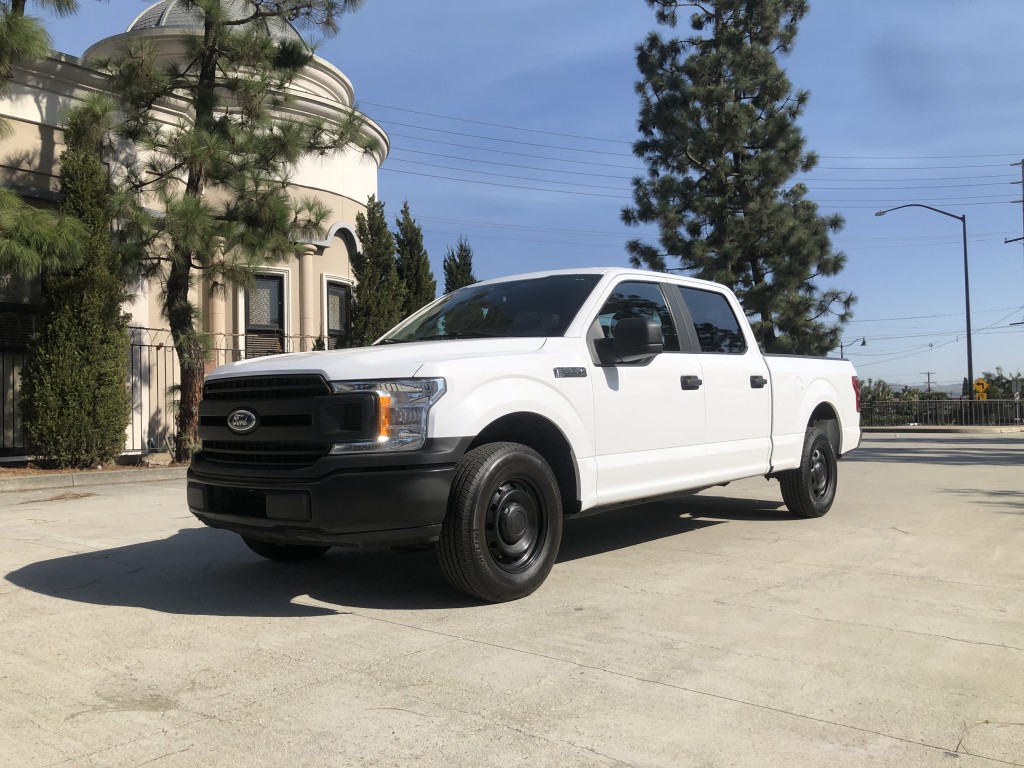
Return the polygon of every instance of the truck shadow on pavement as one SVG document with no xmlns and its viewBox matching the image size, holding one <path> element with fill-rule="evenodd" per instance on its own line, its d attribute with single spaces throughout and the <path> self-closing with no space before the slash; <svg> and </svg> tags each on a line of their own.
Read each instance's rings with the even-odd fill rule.
<svg viewBox="0 0 1024 768">
<path fill-rule="evenodd" d="M 403 555 L 386 549 L 334 549 L 321 558 L 303 563 L 274 563 L 254 555 L 233 533 L 203 528 L 186 528 L 167 538 L 66 556 L 29 564 L 5 575 L 8 583 L 47 596 L 90 604 L 141 608 L 170 614 L 267 617 L 333 616 L 352 608 L 395 610 L 431 610 L 478 606 L 479 602 L 458 593 L 444 580 L 432 549 Z M 689 496 L 667 501 L 628 507 L 566 522 L 559 558 L 560 562 L 585 558 L 693 531 L 732 520 L 789 520 L 789 514 L 776 512 L 781 502 Z"/>
</svg>

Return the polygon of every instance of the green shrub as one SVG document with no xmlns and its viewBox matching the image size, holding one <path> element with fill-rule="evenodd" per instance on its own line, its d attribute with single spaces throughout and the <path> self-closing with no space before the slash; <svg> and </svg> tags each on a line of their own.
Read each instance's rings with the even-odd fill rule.
<svg viewBox="0 0 1024 768">
<path fill-rule="evenodd" d="M 79 265 L 51 269 L 43 274 L 43 312 L 40 332 L 34 341 L 22 373 L 20 405 L 23 419 L 23 434 L 30 453 L 63 466 L 86 468 L 113 461 L 123 450 L 131 403 L 128 383 L 129 337 L 121 307 L 126 291 L 112 247 L 109 210 L 110 186 L 101 157 L 111 104 L 102 97 L 94 97 L 70 112 L 65 129 L 66 151 L 61 155 L 62 186 L 65 197 L 61 212 L 80 220 L 89 233 L 82 247 L 86 259 Z"/>
<path fill-rule="evenodd" d="M 123 451 L 130 414 L 130 393 L 127 381 L 129 336 L 118 310 L 116 317 L 98 300 L 94 273 L 65 278 L 60 288 L 48 297 L 49 307 L 22 373 L 21 406 L 25 441 L 32 454 L 66 467 L 91 467 L 112 461 Z"/>
</svg>

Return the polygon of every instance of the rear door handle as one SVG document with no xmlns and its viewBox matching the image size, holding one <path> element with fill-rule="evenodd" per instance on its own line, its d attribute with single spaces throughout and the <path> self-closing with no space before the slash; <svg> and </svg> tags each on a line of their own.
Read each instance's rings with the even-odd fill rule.
<svg viewBox="0 0 1024 768">
<path fill-rule="evenodd" d="M 767 379 L 765 377 L 758 375 L 750 375 L 750 384 L 751 388 L 757 389 L 765 387 L 767 383 Z"/>
<path fill-rule="evenodd" d="M 680 382 L 682 390 L 696 390 L 700 388 L 703 383 L 701 379 L 697 376 L 691 375 L 685 375 L 680 377 Z"/>
</svg>

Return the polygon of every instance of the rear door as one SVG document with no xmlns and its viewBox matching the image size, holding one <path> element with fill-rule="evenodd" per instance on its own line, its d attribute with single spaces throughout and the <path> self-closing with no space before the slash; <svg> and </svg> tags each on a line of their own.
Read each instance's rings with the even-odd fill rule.
<svg viewBox="0 0 1024 768">
<path fill-rule="evenodd" d="M 746 327 L 739 319 L 739 306 L 726 293 L 683 285 L 675 285 L 693 324 L 700 350 L 698 356 L 703 375 L 706 410 L 707 470 L 709 481 L 714 482 L 764 474 L 768 471 L 771 453 L 772 394 L 768 366 Z"/>
<path fill-rule="evenodd" d="M 627 279 L 614 286 L 591 325 L 590 338 L 614 338 L 615 325 L 625 317 L 649 317 L 662 325 L 666 351 L 639 363 L 596 366 L 593 374 L 598 502 L 604 504 L 666 493 L 700 484 L 705 471 L 704 443 L 705 439 L 705 390 L 702 384 L 699 356 L 690 349 L 689 334 L 684 334 L 681 344 L 677 318 L 671 313 L 661 282 Z"/>
</svg>

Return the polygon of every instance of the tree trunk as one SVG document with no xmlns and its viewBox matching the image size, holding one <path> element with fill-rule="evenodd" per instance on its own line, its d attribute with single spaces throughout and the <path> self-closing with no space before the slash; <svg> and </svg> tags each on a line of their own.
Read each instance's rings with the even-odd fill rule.
<svg viewBox="0 0 1024 768">
<path fill-rule="evenodd" d="M 199 405 L 202 398 L 202 391 L 204 379 L 203 351 L 202 346 L 193 334 L 184 340 L 184 346 L 176 344 L 180 361 L 180 394 L 174 461 L 178 463 L 189 463 L 193 454 L 199 447 L 198 431 L 199 417 Z M 186 363 L 186 358 L 191 358 L 192 362 Z"/>
<path fill-rule="evenodd" d="M 191 254 L 185 254 L 180 258 L 176 258 L 170 267 L 166 287 L 165 308 L 173 341 L 178 355 L 180 378 L 179 405 L 176 421 L 175 450 L 174 461 L 188 464 L 199 445 L 198 438 L 199 403 L 202 397 L 202 386 L 205 374 L 205 358 L 203 346 L 193 324 L 193 309 L 189 301 L 189 295 Z"/>
</svg>

